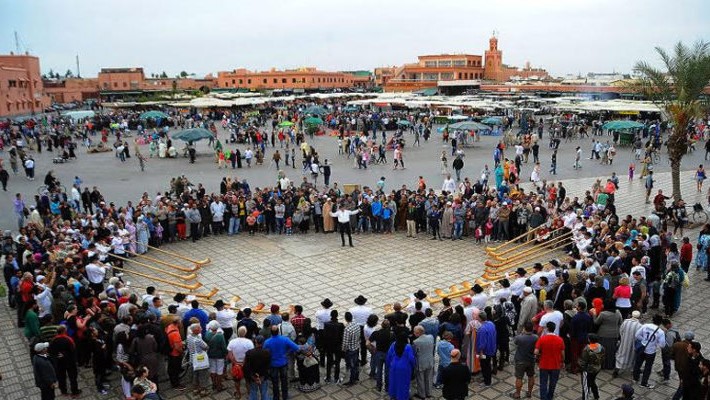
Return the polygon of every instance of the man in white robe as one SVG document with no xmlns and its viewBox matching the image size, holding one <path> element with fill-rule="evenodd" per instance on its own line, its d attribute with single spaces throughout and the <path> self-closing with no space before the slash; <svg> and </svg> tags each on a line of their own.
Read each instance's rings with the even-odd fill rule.
<svg viewBox="0 0 710 400">
<path fill-rule="evenodd" d="M 639 311 L 632 311 L 632 317 L 623 322 L 620 327 L 620 339 L 618 349 L 616 354 L 615 369 L 613 373 L 614 378 L 618 376 L 620 372 L 633 369 L 635 358 L 635 337 L 637 332 L 642 326 L 639 320 L 641 315 Z"/>
</svg>

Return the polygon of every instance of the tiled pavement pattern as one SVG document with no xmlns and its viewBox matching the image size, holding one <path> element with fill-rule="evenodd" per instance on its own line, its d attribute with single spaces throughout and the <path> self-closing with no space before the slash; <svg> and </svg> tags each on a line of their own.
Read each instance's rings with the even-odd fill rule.
<svg viewBox="0 0 710 400">
<path fill-rule="evenodd" d="M 307 316 L 312 317 L 323 297 L 330 297 L 340 311 L 349 308 L 357 295 L 364 294 L 376 312 L 382 314 L 384 304 L 403 299 L 420 287 L 431 294 L 434 288 L 444 288 L 464 280 L 473 280 L 481 274 L 485 257 L 482 246 L 476 246 L 469 241 L 432 241 L 426 236 L 410 239 L 399 233 L 392 235 L 355 235 L 355 248 L 341 248 L 339 234 L 324 235 L 311 233 L 305 236 L 262 236 L 210 237 L 195 243 L 186 242 L 166 248 L 197 259 L 211 257 L 212 263 L 199 270 L 199 280 L 206 288 L 219 287 L 221 292 L 213 299 L 221 297 L 228 301 L 234 295 L 242 296 L 239 307 L 252 306 L 260 301 L 285 305 L 298 303 L 304 305 Z M 4 379 L 0 382 L 0 399 L 40 398 L 32 379 L 30 362 L 22 332 L 9 323 L 12 327 L 0 332 L 0 370 Z M 710 328 L 704 315 L 710 294 L 704 290 L 708 285 L 700 273 L 691 272 L 691 286 L 684 294 L 683 307 L 674 320 L 676 328 L 683 332 L 691 328 L 703 345 L 710 346 Z M 329 385 L 313 393 L 301 394 L 294 387 L 289 394 L 295 399 L 377 399 L 386 397 L 374 391 L 374 381 L 365 379 L 361 384 L 348 388 L 337 385 Z M 642 182 L 637 179 L 632 184 L 622 181 L 617 197 L 619 214 L 645 215 L 650 208 L 644 203 Z M 483 390 L 475 382 L 471 387 L 472 398 L 505 399 L 514 385 L 510 366 L 494 379 L 493 387 Z M 562 399 L 581 399 L 579 377 L 563 373 L 555 397 Z M 630 381 L 629 375 L 612 380 L 610 373 L 602 372 L 598 378 L 602 399 L 616 398 L 621 384 Z M 638 399 L 669 399 L 678 382 L 674 377 L 668 385 L 659 385 L 652 391 L 637 387 Z M 101 398 L 93 388 L 91 370 L 82 370 L 80 386 L 84 389 L 81 399 Z M 702 199 L 696 193 L 691 172 L 684 172 L 682 183 L 687 202 L 691 204 Z M 592 184 L 593 179 L 564 180 L 570 194 L 582 193 Z M 167 389 L 168 385 L 164 383 L 163 397 L 170 399 L 195 399 L 190 392 L 180 393 Z M 670 174 L 661 172 L 656 178 L 658 188 L 670 188 Z M 120 398 L 118 374 L 114 373 L 111 380 L 113 391 L 106 398 Z M 6 321 L 14 321 L 14 313 L 3 300 L 0 310 Z M 212 399 L 232 399 L 232 394 L 226 391 L 212 395 Z M 129 275 L 129 281 L 146 286 L 145 279 Z M 697 237 L 697 229 L 685 233 L 692 238 Z M 154 251 L 151 256 L 173 262 Z M 661 368 L 659 355 L 654 370 Z M 367 370 L 363 369 L 360 376 L 366 378 Z M 434 390 L 435 398 L 441 391 Z M 132 267 L 146 273 L 141 267 Z"/>
</svg>

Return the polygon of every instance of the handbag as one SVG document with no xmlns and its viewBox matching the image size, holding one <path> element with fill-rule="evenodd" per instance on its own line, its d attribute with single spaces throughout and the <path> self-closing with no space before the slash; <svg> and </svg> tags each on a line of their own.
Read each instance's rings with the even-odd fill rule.
<svg viewBox="0 0 710 400">
<path fill-rule="evenodd" d="M 313 355 L 309 355 L 304 358 L 303 363 L 304 367 L 309 368 L 313 366 L 318 365 L 318 361 Z"/>
<path fill-rule="evenodd" d="M 648 341 L 640 339 L 635 339 L 634 346 L 635 349 L 637 353 L 645 352 L 644 351 L 648 344 Z M 648 338 L 649 341 L 653 337 L 655 341 L 655 336 L 656 332 L 660 329 L 659 325 L 654 331 Z"/>
<path fill-rule="evenodd" d="M 192 366 L 195 371 L 209 368 L 209 358 L 206 351 L 200 351 L 192 354 L 191 356 Z"/>
<path fill-rule="evenodd" d="M 231 373 L 234 378 L 234 379 L 239 380 L 243 378 L 244 376 L 242 364 L 237 363 L 233 363 L 231 369 Z"/>
</svg>

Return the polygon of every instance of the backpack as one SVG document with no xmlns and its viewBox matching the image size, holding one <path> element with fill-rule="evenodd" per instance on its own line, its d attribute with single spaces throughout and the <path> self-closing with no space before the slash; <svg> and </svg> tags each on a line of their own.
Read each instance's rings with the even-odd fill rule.
<svg viewBox="0 0 710 400">
<path fill-rule="evenodd" d="M 593 351 L 588 346 L 585 350 L 587 353 L 587 371 L 597 371 L 601 368 L 602 362 L 602 358 L 603 350 L 599 352 Z"/>
</svg>

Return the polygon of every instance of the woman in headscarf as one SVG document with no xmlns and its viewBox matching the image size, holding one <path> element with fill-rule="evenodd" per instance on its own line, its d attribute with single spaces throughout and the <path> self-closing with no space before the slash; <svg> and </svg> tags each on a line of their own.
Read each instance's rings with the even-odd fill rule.
<svg viewBox="0 0 710 400">
<path fill-rule="evenodd" d="M 137 335 L 133 340 L 129 348 L 128 354 L 138 354 L 138 364 L 143 365 L 148 368 L 149 372 L 147 378 L 154 382 L 158 376 L 159 368 L 159 360 L 161 356 L 159 352 L 157 341 L 153 335 L 149 333 L 148 324 L 138 327 Z"/>
<path fill-rule="evenodd" d="M 602 369 L 610 370 L 615 368 L 615 363 L 619 334 L 619 329 L 623 319 L 621 313 L 617 310 L 613 299 L 607 299 L 604 305 L 604 309 L 601 313 L 597 314 L 595 308 L 591 312 L 594 319 L 594 323 L 598 328 L 597 334 L 599 337 L 599 343 L 606 349 L 606 357 L 602 366 Z"/>
<path fill-rule="evenodd" d="M 318 360 L 315 354 L 315 342 L 311 325 L 311 319 L 305 318 L 302 331 L 297 338 L 297 343 L 303 350 L 296 355 L 296 360 L 298 371 L 299 382 L 298 386 L 298 390 L 306 393 L 315 391 L 321 387 L 320 380 L 320 373 Z"/>
<path fill-rule="evenodd" d="M 137 221 L 136 228 L 136 253 L 143 254 L 147 252 L 147 248 L 149 240 L 149 229 L 144 216 L 139 216 Z"/>
<path fill-rule="evenodd" d="M 630 235 L 628 239 L 626 240 L 625 245 L 626 246 L 631 246 L 631 243 L 637 240 L 639 232 L 635 229 L 634 229 L 630 231 Z"/>
<path fill-rule="evenodd" d="M 480 371 L 480 362 L 475 353 L 477 336 L 478 329 L 481 327 L 481 322 L 479 318 L 480 311 L 478 308 L 474 307 L 472 311 L 472 318 L 467 324 L 464 333 L 465 337 L 463 343 L 463 352 L 465 355 L 465 360 L 469 369 L 472 373 L 476 373 Z"/>
<path fill-rule="evenodd" d="M 391 399 L 396 400 L 410 400 L 410 389 L 413 369 L 416 363 L 414 352 L 405 335 L 400 335 L 396 340 L 389 348 L 386 358 L 386 362 L 389 367 L 389 382 L 388 393 Z"/>
</svg>

